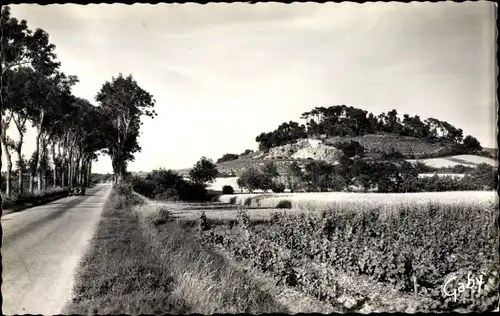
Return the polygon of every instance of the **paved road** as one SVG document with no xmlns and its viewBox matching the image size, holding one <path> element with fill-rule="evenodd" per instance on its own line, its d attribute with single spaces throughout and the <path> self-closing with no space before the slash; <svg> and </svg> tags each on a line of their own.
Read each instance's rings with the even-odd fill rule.
<svg viewBox="0 0 500 316">
<path fill-rule="evenodd" d="M 99 185 L 94 188 L 88 189 L 85 196 L 76 196 L 64 198 L 45 205 L 6 215 L 1 218 L 3 232 L 2 259 L 3 269 L 2 278 L 3 314 L 7 315 L 18 314 L 60 314 L 65 303 L 70 299 L 75 271 L 80 259 L 84 253 L 99 221 L 103 205 L 111 189 L 111 185 Z"/>
</svg>

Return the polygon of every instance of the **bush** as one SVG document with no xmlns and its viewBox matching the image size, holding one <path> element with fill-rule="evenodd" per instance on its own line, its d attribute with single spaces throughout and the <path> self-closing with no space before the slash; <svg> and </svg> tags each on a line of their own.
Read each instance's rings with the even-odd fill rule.
<svg viewBox="0 0 500 316">
<path fill-rule="evenodd" d="M 262 189 L 265 185 L 264 184 L 266 178 L 264 174 L 260 171 L 255 168 L 251 167 L 245 170 L 238 179 L 237 184 L 242 188 L 248 189 L 251 194 L 254 190 L 258 189 Z"/>
<path fill-rule="evenodd" d="M 292 204 L 291 200 L 280 200 L 277 205 L 276 208 L 279 209 L 290 209 L 292 208 Z"/>
<path fill-rule="evenodd" d="M 234 194 L 234 190 L 232 186 L 226 185 L 224 187 L 223 185 L 222 192 L 224 194 Z"/>
<path fill-rule="evenodd" d="M 199 225 L 199 229 L 203 231 L 210 230 L 210 228 L 211 228 L 206 215 L 205 211 L 203 211 L 200 216 L 198 221 Z"/>
<path fill-rule="evenodd" d="M 283 193 L 285 190 L 285 184 L 281 183 L 274 183 L 272 187 L 272 191 L 275 193 Z"/>
<path fill-rule="evenodd" d="M 131 177 L 131 188 L 138 193 L 152 199 L 171 200 L 175 201 L 179 200 L 186 201 L 205 201 L 209 199 L 208 193 L 203 184 L 192 183 L 185 180 L 177 173 L 175 171 L 161 169 L 159 170 L 155 170 L 149 174 L 145 178 L 137 177 Z"/>
<path fill-rule="evenodd" d="M 405 157 L 401 152 L 396 150 L 393 147 L 390 152 L 386 153 L 383 154 L 383 159 L 386 160 L 395 160 L 404 159 Z"/>
<path fill-rule="evenodd" d="M 195 183 L 190 183 L 185 181 L 178 184 L 177 190 L 179 195 L 179 199 L 185 201 L 206 201 L 208 198 L 207 193 L 208 193 L 203 184 Z"/>
<path fill-rule="evenodd" d="M 161 225 L 174 220 L 172 212 L 171 212 L 167 209 L 163 207 L 161 207 L 153 216 L 149 218 L 152 223 L 156 226 L 157 225 Z"/>
<path fill-rule="evenodd" d="M 252 199 L 253 198 L 249 197 L 245 199 L 244 204 L 246 206 L 250 206 L 251 204 Z"/>
<path fill-rule="evenodd" d="M 432 167 L 427 165 L 420 161 L 417 161 L 414 166 L 417 172 L 420 173 L 431 173 L 437 171 L 437 168 Z"/>
<path fill-rule="evenodd" d="M 179 195 L 176 189 L 174 188 L 169 188 L 165 191 L 160 193 L 155 196 L 155 199 L 161 200 L 172 201 L 178 201 L 179 199 Z"/>
<path fill-rule="evenodd" d="M 236 154 L 226 153 L 220 158 L 215 162 L 220 163 L 222 163 L 223 162 L 235 160 L 239 158 L 240 157 Z"/>
</svg>

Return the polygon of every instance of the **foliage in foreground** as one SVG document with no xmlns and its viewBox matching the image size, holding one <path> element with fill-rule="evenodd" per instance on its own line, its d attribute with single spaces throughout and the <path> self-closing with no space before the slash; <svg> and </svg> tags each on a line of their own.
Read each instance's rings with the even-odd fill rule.
<svg viewBox="0 0 500 316">
<path fill-rule="evenodd" d="M 493 310 L 498 303 L 498 232 L 494 222 L 499 214 L 494 204 L 485 209 L 478 205 L 441 205 L 432 203 L 424 206 L 409 205 L 392 214 L 381 214 L 376 208 L 355 212 L 350 211 L 330 210 L 319 216 L 311 214 L 291 215 L 281 214 L 275 215 L 270 223 L 252 225 L 244 211 L 240 211 L 238 227 L 220 225 L 204 232 L 205 241 L 221 245 L 237 258 L 249 260 L 253 265 L 279 278 L 288 284 L 332 303 L 340 296 L 340 289 L 335 271 L 342 271 L 351 276 L 364 276 L 377 283 L 386 283 L 403 293 L 412 293 L 416 287 L 420 298 L 428 300 L 426 304 L 419 307 L 420 310 L 448 311 L 460 308 L 476 311 Z M 483 274 L 484 285 L 480 294 L 476 293 L 471 296 L 470 289 L 463 292 L 456 303 L 452 297 L 445 297 L 441 291 L 447 277 L 454 274 L 466 282 L 468 273 L 475 275 Z"/>
</svg>

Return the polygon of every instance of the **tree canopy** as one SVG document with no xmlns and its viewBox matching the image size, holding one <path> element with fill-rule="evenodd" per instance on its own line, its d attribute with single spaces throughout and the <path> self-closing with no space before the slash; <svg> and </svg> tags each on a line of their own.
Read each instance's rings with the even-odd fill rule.
<svg viewBox="0 0 500 316">
<path fill-rule="evenodd" d="M 355 107 L 343 105 L 336 105 L 328 107 L 317 107 L 301 115 L 301 119 L 306 121 L 305 125 L 292 121 L 283 123 L 275 130 L 271 132 L 263 132 L 256 137 L 260 150 L 266 150 L 274 147 L 292 143 L 308 137 L 337 137 L 348 136 L 353 137 L 371 134 L 384 133 L 423 139 L 429 142 L 440 142 L 444 144 L 458 145 L 465 150 L 472 148 L 480 148 L 476 145 L 469 143 L 465 144 L 465 139 L 470 140 L 471 135 L 464 139 L 463 130 L 454 126 L 450 123 L 433 118 L 422 120 L 418 115 L 412 116 L 404 113 L 402 119 L 395 109 L 388 112 L 377 115 Z"/>
</svg>

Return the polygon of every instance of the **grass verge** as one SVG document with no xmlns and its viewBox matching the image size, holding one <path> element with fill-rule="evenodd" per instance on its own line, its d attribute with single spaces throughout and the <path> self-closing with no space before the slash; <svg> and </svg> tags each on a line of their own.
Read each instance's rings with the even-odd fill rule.
<svg viewBox="0 0 500 316">
<path fill-rule="evenodd" d="M 87 253 L 81 262 L 73 291 L 73 297 L 63 311 L 67 314 L 122 314 L 199 313 L 203 314 L 218 313 L 245 313 L 286 312 L 286 308 L 277 303 L 271 295 L 261 290 L 249 276 L 228 264 L 221 256 L 197 243 L 192 231 L 184 229 L 180 223 L 169 220 L 169 212 L 159 212 L 153 217 L 145 216 L 147 205 L 131 205 L 141 203 L 125 194 L 123 188 L 115 188 L 106 202 L 101 221 Z"/>
<path fill-rule="evenodd" d="M 279 312 L 287 313 L 287 309 L 270 294 L 262 290 L 257 282 L 249 275 L 228 262 L 224 257 L 212 249 L 201 244 L 196 237 L 196 228 L 191 225 L 184 225 L 182 221 L 171 220 L 171 215 L 166 209 L 160 209 L 142 217 L 143 231 L 147 236 L 149 243 L 155 247 L 160 260 L 167 264 L 171 273 L 176 279 L 174 293 L 177 297 L 181 298 L 191 307 L 190 312 L 203 314 L 224 313 L 244 313 L 255 314 Z"/>
<path fill-rule="evenodd" d="M 64 309 L 65 314 L 119 314 L 161 313 L 165 311 L 173 313 L 181 313 L 187 310 L 181 301 L 172 295 L 174 279 L 163 262 L 159 261 L 139 230 L 139 220 L 137 215 L 123 203 L 123 196 L 114 189 L 104 207 L 102 217 L 89 249 L 81 262 L 73 290 L 73 299 Z"/>
</svg>

